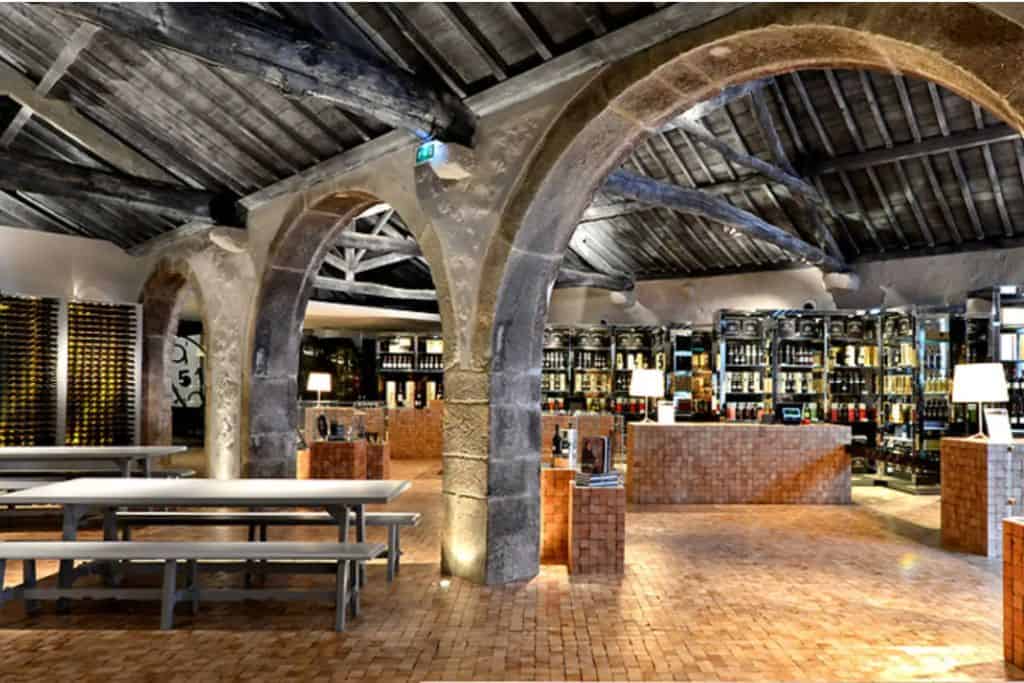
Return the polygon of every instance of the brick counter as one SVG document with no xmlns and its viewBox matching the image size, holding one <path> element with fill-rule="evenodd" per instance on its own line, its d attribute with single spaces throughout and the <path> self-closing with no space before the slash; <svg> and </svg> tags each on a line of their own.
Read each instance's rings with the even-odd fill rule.
<svg viewBox="0 0 1024 683">
<path fill-rule="evenodd" d="M 992 557 L 999 557 L 1003 550 L 1002 521 L 1005 517 L 1024 514 L 1024 496 L 1021 491 L 1024 480 L 1024 441 L 1018 441 L 1012 446 L 991 443 L 986 440 L 954 437 L 944 437 L 941 441 L 940 477 L 941 481 L 941 541 L 944 548 Z M 1010 499 L 1016 501 L 1011 505 L 1007 504 Z"/>
<path fill-rule="evenodd" d="M 852 441 L 849 426 L 822 424 L 793 426 L 732 423 L 632 423 L 628 426 L 626 495 L 631 503 L 654 504 L 849 504 L 851 500 L 851 474 L 850 459 L 845 447 Z"/>
</svg>

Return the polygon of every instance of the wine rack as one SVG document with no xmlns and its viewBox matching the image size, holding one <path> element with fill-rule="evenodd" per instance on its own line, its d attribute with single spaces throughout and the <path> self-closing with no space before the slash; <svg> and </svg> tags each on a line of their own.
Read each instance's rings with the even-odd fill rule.
<svg viewBox="0 0 1024 683">
<path fill-rule="evenodd" d="M 141 313 L 139 305 L 87 302 L 0 294 L 0 446 L 59 445 L 132 445 L 138 443 L 139 425 L 139 385 L 141 374 Z"/>
<path fill-rule="evenodd" d="M 137 365 L 140 317 L 138 306 L 72 301 L 67 306 L 68 367 L 67 374 L 66 444 L 81 446 L 129 445 L 135 443 L 139 369 Z"/>
<path fill-rule="evenodd" d="M 58 392 L 57 388 L 59 300 L 0 295 L 0 446 L 37 446 L 54 445 L 57 441 Z"/>
</svg>

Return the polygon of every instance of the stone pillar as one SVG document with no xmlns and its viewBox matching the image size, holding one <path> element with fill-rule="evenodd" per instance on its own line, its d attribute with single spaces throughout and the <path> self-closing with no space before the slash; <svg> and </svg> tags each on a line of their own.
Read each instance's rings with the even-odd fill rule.
<svg viewBox="0 0 1024 683">
<path fill-rule="evenodd" d="M 164 261 L 159 264 L 144 286 L 142 294 L 143 336 L 143 350 L 141 400 L 142 415 L 141 426 L 141 445 L 170 445 L 172 438 L 172 421 L 170 395 L 170 379 L 168 375 L 173 347 L 173 341 L 177 331 L 180 296 L 188 281 L 186 275 L 178 270 L 168 262 Z"/>
</svg>

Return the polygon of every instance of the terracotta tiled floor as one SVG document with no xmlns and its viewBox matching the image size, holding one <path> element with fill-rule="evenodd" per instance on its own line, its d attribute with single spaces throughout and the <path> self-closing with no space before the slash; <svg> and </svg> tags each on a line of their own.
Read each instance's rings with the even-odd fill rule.
<svg viewBox="0 0 1024 683">
<path fill-rule="evenodd" d="M 398 507 L 423 511 L 426 524 L 405 537 L 406 563 L 396 584 L 385 584 L 382 566 L 372 565 L 362 614 L 344 635 L 331 632 L 332 609 L 325 605 L 251 603 L 204 606 L 196 619 L 180 610 L 176 632 L 158 632 L 156 604 L 78 603 L 70 615 L 56 615 L 49 605 L 38 618 L 26 619 L 19 604 L 0 609 L 0 680 L 156 680 L 306 680 L 537 679 L 816 680 L 1000 679 L 1023 674 L 1002 664 L 999 564 L 937 549 L 938 501 L 877 489 L 855 489 L 855 507 L 670 507 L 631 509 L 627 519 L 627 572 L 624 580 L 572 580 L 562 568 L 548 567 L 531 583 L 487 589 L 453 579 L 449 588 L 439 586 L 440 482 L 437 463 L 396 463 L 394 476 L 416 480 Z M 232 537 L 245 531 L 161 529 L 138 538 Z M 304 529 L 291 537 L 330 537 L 329 530 Z M 0 533 L 3 540 L 44 535 Z M 8 580 L 21 580 L 18 566 L 8 570 Z"/>
</svg>

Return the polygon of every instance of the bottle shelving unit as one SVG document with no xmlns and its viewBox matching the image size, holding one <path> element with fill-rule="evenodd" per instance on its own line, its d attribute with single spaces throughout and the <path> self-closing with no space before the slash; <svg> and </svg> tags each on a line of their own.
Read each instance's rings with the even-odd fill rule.
<svg viewBox="0 0 1024 683">
<path fill-rule="evenodd" d="M 770 346 L 768 335 L 770 319 L 769 314 L 730 310 L 723 310 L 716 313 L 715 328 L 717 339 L 718 401 L 720 409 L 728 421 L 758 421 L 766 411 L 771 411 L 771 385 L 767 351 Z"/>
<path fill-rule="evenodd" d="M 376 363 L 379 393 L 390 407 L 424 407 L 432 400 L 443 398 L 444 366 L 444 343 L 439 335 L 424 335 L 396 333 L 378 336 L 376 343 Z M 410 390 L 414 396 L 409 396 Z"/>
<path fill-rule="evenodd" d="M 826 330 L 827 322 L 824 315 L 801 311 L 779 311 L 773 315 L 771 339 L 772 382 L 772 407 L 777 411 L 782 404 L 800 404 L 804 418 L 813 422 L 823 421 L 826 412 L 827 394 L 827 369 L 824 362 L 828 357 Z"/>
</svg>

